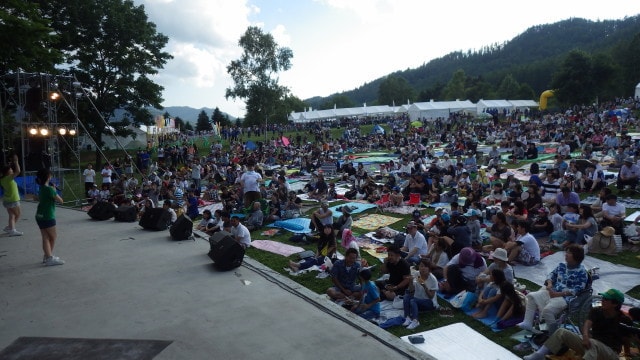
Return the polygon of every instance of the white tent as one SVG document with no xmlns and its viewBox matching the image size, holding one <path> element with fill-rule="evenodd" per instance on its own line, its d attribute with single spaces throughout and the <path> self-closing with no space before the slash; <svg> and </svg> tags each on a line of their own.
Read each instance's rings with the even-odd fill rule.
<svg viewBox="0 0 640 360">
<path fill-rule="evenodd" d="M 469 111 L 474 112 L 478 110 L 475 104 L 468 100 L 461 101 L 461 100 L 437 102 L 432 100 L 428 102 L 415 103 L 410 106 L 408 110 L 410 120 L 413 121 L 421 119 L 425 119 L 448 118 L 451 114 L 464 111 Z"/>
<path fill-rule="evenodd" d="M 479 114 L 484 112 L 488 109 L 496 109 L 501 110 L 506 109 L 510 112 L 515 110 L 522 109 L 539 106 L 537 102 L 530 100 L 488 100 L 480 99 L 477 104 L 477 113 Z"/>
<path fill-rule="evenodd" d="M 636 86 L 635 90 L 635 94 L 634 98 L 637 100 L 640 99 L 640 84 L 639 82 Z"/>
</svg>

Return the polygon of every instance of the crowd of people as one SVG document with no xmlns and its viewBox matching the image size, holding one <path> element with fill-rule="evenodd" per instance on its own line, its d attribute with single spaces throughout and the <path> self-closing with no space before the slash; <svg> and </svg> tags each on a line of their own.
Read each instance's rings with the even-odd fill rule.
<svg viewBox="0 0 640 360">
<path fill-rule="evenodd" d="M 552 115 L 514 112 L 505 117 L 478 121 L 458 114 L 413 126 L 406 115 L 382 119 L 391 131 L 384 133 L 361 134 L 359 126 L 346 124 L 342 137 L 333 139 L 328 128 L 320 124 L 293 127 L 299 132 L 284 147 L 281 130 L 273 127 L 271 141 L 258 142 L 253 150 L 241 141 L 244 133 L 266 134 L 267 129 L 225 129 L 224 136 L 230 147 L 214 142 L 204 155 L 188 137 L 178 144 L 160 143 L 153 154 L 141 149 L 135 159 L 128 157 L 105 163 L 98 173 L 89 163 L 83 173 L 88 202 L 108 201 L 120 206 L 136 206 L 140 217 L 146 209 L 162 206 L 172 211 L 173 222 L 183 212 L 196 221 L 196 229 L 211 234 L 225 229 L 244 247 L 251 246 L 251 233 L 269 222 L 303 216 L 301 195 L 319 202 L 319 207 L 310 213 L 311 227 L 317 238 L 317 252 L 303 261 L 288 263 L 293 272 L 332 261 L 332 287 L 326 291 L 331 298 L 346 301 L 356 313 L 370 320 L 380 314 L 380 302 L 402 296 L 407 329 L 419 327 L 418 312 L 438 309 L 435 291 L 453 294 L 466 290 L 478 294 L 476 318 L 486 316 L 489 307 L 497 304 L 501 322 L 520 318 L 519 327 L 531 329 L 533 312 L 539 312 L 553 331 L 558 314 L 585 285 L 586 270 L 580 265 L 588 239 L 597 235 L 605 236 L 622 235 L 626 210 L 617 197 L 635 189 L 639 179 L 640 142 L 628 136 L 627 127 L 638 125 L 631 110 L 625 118 L 607 110 L 620 106 L 637 109 L 639 100 L 619 99 L 596 107 L 587 106 Z M 377 202 L 386 197 L 391 205 L 401 206 L 414 195 L 422 202 L 450 204 L 450 209 L 436 208 L 433 220 L 426 224 L 420 211 L 414 212 L 406 227 L 406 236 L 401 246 L 390 246 L 381 270 L 390 277 L 382 282 L 373 282 L 352 235 L 351 209 L 345 206 L 337 219 L 326 202 L 340 198 Z M 524 297 L 514 287 L 512 264 L 535 265 L 541 260 L 540 240 L 547 239 L 550 245 L 567 251 L 566 263 L 554 270 L 545 287 Z M 43 186 L 37 218 L 43 234 L 44 264 L 57 265 L 65 263 L 51 253 L 55 239 L 55 219 L 50 209 L 54 201 L 62 201 L 49 184 L 50 175 L 42 173 L 38 177 Z M 15 160 L 2 171 L 3 202 L 10 216 L 5 232 L 21 236 L 15 227 L 21 210 L 11 181 L 21 171 Z M 587 325 L 600 329 L 602 319 L 619 314 L 617 289 L 602 295 L 612 305 L 594 312 Z M 368 168 L 348 155 L 381 150 L 395 155 L 387 161 Z M 557 142 L 553 165 L 540 169 L 538 143 Z M 529 181 L 521 181 L 508 171 L 507 164 L 522 160 L 531 161 Z M 619 339 L 599 338 L 594 333 L 590 345 L 583 339 L 584 352 L 594 351 L 596 340 L 619 352 Z M 559 344 L 576 345 L 560 330 L 554 332 L 546 351 L 559 352 Z M 309 179 L 302 191 L 292 191 L 288 179 L 301 176 Z M 595 193 L 600 199 L 591 205 L 580 204 L 579 192 Z M 605 168 L 617 172 L 615 193 L 606 185 Z M 203 201 L 221 202 L 221 210 L 199 212 Z M 342 196 L 336 192 L 335 182 L 346 182 L 351 190 Z M 340 243 L 346 251 L 343 261 L 334 258 Z M 484 222 L 489 221 L 486 240 L 479 235 Z M 493 263 L 488 266 L 483 253 L 492 253 Z M 488 152 L 477 151 L 480 143 L 492 147 Z M 336 169 L 334 178 L 323 170 Z M 465 197 L 464 205 L 458 205 L 458 197 Z"/>
</svg>

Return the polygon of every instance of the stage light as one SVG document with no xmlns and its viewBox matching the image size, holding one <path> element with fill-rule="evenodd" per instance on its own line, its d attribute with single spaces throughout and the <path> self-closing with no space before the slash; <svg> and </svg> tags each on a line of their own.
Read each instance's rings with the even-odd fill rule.
<svg viewBox="0 0 640 360">
<path fill-rule="evenodd" d="M 67 134 L 67 129 L 63 127 L 58 129 L 59 134 L 64 136 L 65 135 Z"/>
<path fill-rule="evenodd" d="M 37 135 L 38 131 L 37 128 L 33 127 L 30 127 L 32 128 L 28 128 L 30 129 L 28 130 L 31 135 Z"/>
<path fill-rule="evenodd" d="M 56 92 L 51 92 L 49 95 L 50 100 L 52 101 L 56 101 L 61 97 L 60 93 Z"/>
<path fill-rule="evenodd" d="M 49 134 L 49 130 L 48 129 L 43 127 L 39 131 L 42 136 L 47 136 Z"/>
<path fill-rule="evenodd" d="M 74 129 L 70 129 L 69 131 L 69 135 L 74 136 L 76 135 L 76 130 Z"/>
</svg>

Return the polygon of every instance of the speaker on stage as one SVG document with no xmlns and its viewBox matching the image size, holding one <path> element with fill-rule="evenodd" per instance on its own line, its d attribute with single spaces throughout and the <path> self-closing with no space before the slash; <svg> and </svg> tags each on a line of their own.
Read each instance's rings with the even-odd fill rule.
<svg viewBox="0 0 640 360">
<path fill-rule="evenodd" d="M 114 212 L 114 219 L 115 221 L 126 222 L 135 222 L 137 218 L 137 207 L 133 206 L 121 206 L 117 208 L 116 208 Z"/>
<path fill-rule="evenodd" d="M 230 233 L 224 231 L 220 231 L 211 236 L 209 240 L 210 244 L 210 250 L 208 255 L 213 261 L 216 268 L 222 271 L 227 271 L 239 267 L 242 263 L 245 252 L 245 250 L 233 237 Z"/>
<path fill-rule="evenodd" d="M 167 209 L 161 208 L 147 208 L 144 212 L 139 222 L 140 226 L 147 230 L 152 230 L 157 231 L 166 230 L 170 223 L 171 219 L 171 215 Z"/>
<path fill-rule="evenodd" d="M 193 223 L 191 219 L 187 216 L 183 214 L 179 216 L 174 224 L 172 224 L 169 230 L 171 235 L 172 239 L 177 241 L 186 240 L 192 238 L 193 228 Z"/>
<path fill-rule="evenodd" d="M 88 214 L 92 219 L 97 220 L 107 220 L 114 217 L 114 213 L 116 209 L 115 205 L 111 203 L 103 201 L 100 201 L 95 204 L 89 209 Z"/>
</svg>

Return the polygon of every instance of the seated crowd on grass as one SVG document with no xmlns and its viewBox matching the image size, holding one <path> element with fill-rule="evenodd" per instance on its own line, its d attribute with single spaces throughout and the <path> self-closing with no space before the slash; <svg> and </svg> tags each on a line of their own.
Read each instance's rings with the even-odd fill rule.
<svg viewBox="0 0 640 360">
<path fill-rule="evenodd" d="M 436 292 L 455 294 L 465 289 L 478 295 L 476 318 L 486 317 L 490 306 L 497 306 L 499 321 L 518 319 L 522 328 L 531 329 L 532 312 L 539 311 L 552 328 L 558 315 L 586 284 L 583 278 L 572 286 L 564 278 L 573 270 L 585 271 L 581 264 L 588 239 L 599 233 L 603 236 L 622 235 L 626 209 L 618 200 L 618 195 L 634 190 L 638 184 L 640 143 L 627 134 L 627 128 L 637 126 L 633 113 L 638 101 L 622 99 L 595 109 L 591 106 L 551 115 L 516 112 L 499 120 L 497 114 L 493 119 L 477 122 L 453 113 L 449 119 L 424 120 L 422 127 L 414 127 L 406 116 L 383 119 L 390 131 L 385 134 L 361 134 L 357 126 L 346 126 L 342 138 L 332 138 L 330 131 L 316 124 L 309 125 L 285 147 L 278 136 L 267 142 L 259 141 L 252 150 L 232 135 L 229 150 L 216 142 L 203 157 L 187 140 L 183 145 L 159 145 L 157 161 L 149 162 L 140 181 L 130 172 L 115 171 L 106 163 L 101 188 L 87 180 L 90 201 L 111 201 L 119 205 L 137 206 L 141 212 L 168 199 L 176 211 L 198 219 L 202 201 L 221 202 L 223 208 L 212 213 L 206 210 L 197 228 L 208 233 L 230 228 L 232 214 L 243 214 L 243 223 L 252 232 L 270 222 L 304 216 L 302 199 L 317 200 L 320 206 L 309 213 L 318 246 L 315 256 L 288 265 L 295 272 L 332 260 L 332 286 L 326 292 L 334 300 L 344 301 L 355 312 L 370 320 L 380 314 L 380 302 L 404 295 L 405 326 L 412 330 L 419 326 L 418 311 L 437 310 Z M 363 266 L 357 245 L 347 248 L 344 260 L 335 260 L 338 240 L 351 235 L 352 217 L 348 208 L 336 219 L 325 201 L 340 200 L 358 200 L 373 203 L 387 197 L 390 206 L 403 206 L 416 193 L 421 204 L 446 203 L 435 208 L 435 215 L 425 222 L 426 212 L 415 211 L 406 227 L 406 238 L 402 246 L 390 246 L 381 270 L 389 275 L 387 280 L 372 282 L 370 271 L 359 271 Z M 547 287 L 526 297 L 514 288 L 513 264 L 534 265 L 540 261 L 546 238 L 549 246 L 567 250 L 567 261 L 549 275 Z M 388 161 L 366 166 L 350 155 L 373 151 L 395 154 Z M 538 143 L 556 142 L 554 161 L 542 171 Z M 522 160 L 529 162 L 528 180 L 518 180 L 507 167 Z M 307 181 L 303 190 L 293 192 L 287 180 L 300 177 Z M 632 109 L 627 117 L 621 118 L 606 110 L 623 105 Z M 598 200 L 590 205 L 581 204 L 579 193 L 597 194 Z M 617 172 L 615 192 L 607 184 L 604 172 Z M 337 170 L 333 177 L 321 171 L 328 163 Z M 477 151 L 479 142 L 492 147 L 487 154 Z M 348 188 L 346 194 L 337 194 L 336 183 Z M 479 236 L 482 227 L 486 227 L 487 238 Z M 485 256 L 490 253 L 494 254 L 488 267 Z"/>
</svg>

